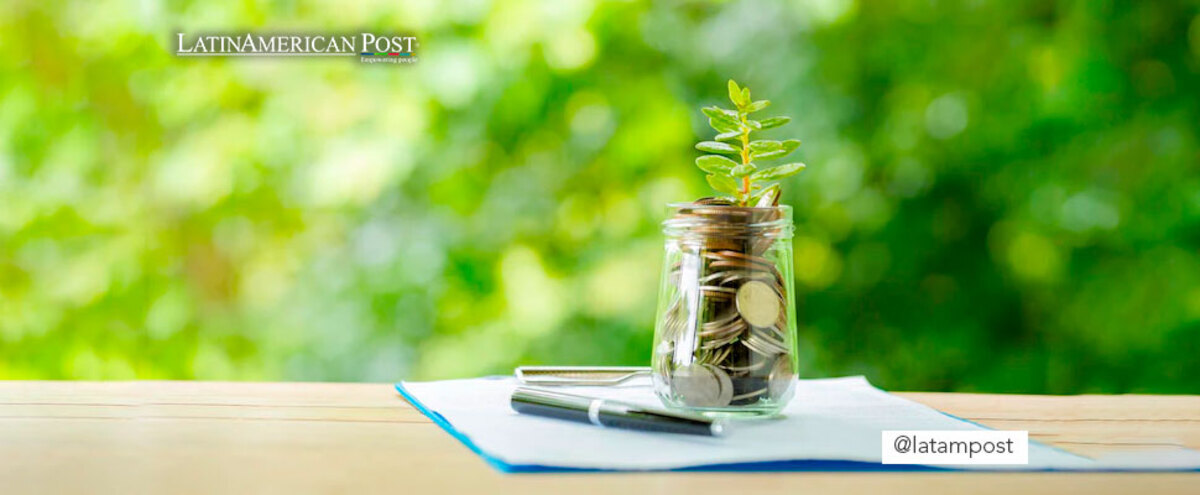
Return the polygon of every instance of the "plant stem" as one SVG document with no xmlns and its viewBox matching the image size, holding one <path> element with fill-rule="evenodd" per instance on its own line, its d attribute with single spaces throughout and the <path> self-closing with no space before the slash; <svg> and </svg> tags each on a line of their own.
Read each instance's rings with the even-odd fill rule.
<svg viewBox="0 0 1200 495">
<path fill-rule="evenodd" d="M 743 131 L 741 137 L 742 148 L 741 152 L 742 164 L 750 164 L 749 136 L 750 130 L 745 124 L 746 114 L 739 112 L 739 117 L 743 126 Z M 744 176 L 742 179 L 742 193 L 739 199 L 742 206 L 747 206 L 751 187 L 751 182 L 749 176 Z"/>
</svg>

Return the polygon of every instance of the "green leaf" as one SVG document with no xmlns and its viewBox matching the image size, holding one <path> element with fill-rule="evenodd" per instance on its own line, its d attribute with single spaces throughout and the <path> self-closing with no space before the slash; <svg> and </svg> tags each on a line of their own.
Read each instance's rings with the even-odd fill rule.
<svg viewBox="0 0 1200 495">
<path fill-rule="evenodd" d="M 760 154 L 774 151 L 783 150 L 783 145 L 780 141 L 766 140 L 757 140 L 749 143 L 749 148 L 751 152 Z"/>
<path fill-rule="evenodd" d="M 728 175 L 732 169 L 738 165 L 738 163 L 719 155 L 706 155 L 697 158 L 695 162 L 700 169 L 711 174 L 723 174 Z"/>
<path fill-rule="evenodd" d="M 714 106 L 703 108 L 702 112 L 709 117 L 709 125 L 720 132 L 732 132 L 740 130 L 740 124 L 737 118 L 737 113 Z"/>
<path fill-rule="evenodd" d="M 763 170 L 754 173 L 750 178 L 755 181 L 765 181 L 782 179 L 796 174 L 803 170 L 806 166 L 802 163 L 791 163 Z"/>
<path fill-rule="evenodd" d="M 743 100 L 742 106 L 748 105 L 752 101 L 751 97 L 751 93 L 748 87 L 743 87 L 741 92 L 742 96 L 742 102 Z"/>
<path fill-rule="evenodd" d="M 695 146 L 698 150 L 710 153 L 718 153 L 732 155 L 741 155 L 741 149 L 726 143 L 713 141 L 704 141 L 699 143 Z"/>
<path fill-rule="evenodd" d="M 782 116 L 772 117 L 760 121 L 761 127 L 763 129 L 768 129 L 783 126 L 791 121 L 790 117 Z"/>
<path fill-rule="evenodd" d="M 731 170 L 730 175 L 739 178 L 751 175 L 756 172 L 756 167 L 752 164 L 739 164 Z"/>
<path fill-rule="evenodd" d="M 760 130 L 762 129 L 761 124 L 757 121 L 748 119 L 745 124 L 749 127 L 754 130 Z"/>
<path fill-rule="evenodd" d="M 738 112 L 714 106 L 709 107 L 705 107 L 701 109 L 702 113 L 711 118 L 724 118 L 736 123 L 738 120 Z"/>
<path fill-rule="evenodd" d="M 709 126 L 721 133 L 740 132 L 740 127 L 737 123 L 727 120 L 715 118 L 709 118 Z"/>
<path fill-rule="evenodd" d="M 755 101 L 746 106 L 745 112 L 750 113 L 760 111 L 766 108 L 770 105 L 770 100 L 758 100 L 760 101 Z"/>
<path fill-rule="evenodd" d="M 730 79 L 728 82 L 728 92 L 731 101 L 740 107 L 745 106 L 749 100 L 748 98 L 742 98 L 743 91 L 734 80 Z"/>
<path fill-rule="evenodd" d="M 740 139 L 742 133 L 739 131 L 734 131 L 732 132 L 725 132 L 717 135 L 714 139 L 717 141 L 736 141 Z"/>
<path fill-rule="evenodd" d="M 709 184 L 717 191 L 730 194 L 738 194 L 738 189 L 737 184 L 735 180 L 727 176 L 721 175 L 708 175 L 706 178 Z"/>
<path fill-rule="evenodd" d="M 755 153 L 753 143 L 751 143 L 752 156 L 756 159 L 772 159 L 785 156 L 796 150 L 801 144 L 799 140 L 792 139 L 780 142 L 781 148 Z"/>
</svg>

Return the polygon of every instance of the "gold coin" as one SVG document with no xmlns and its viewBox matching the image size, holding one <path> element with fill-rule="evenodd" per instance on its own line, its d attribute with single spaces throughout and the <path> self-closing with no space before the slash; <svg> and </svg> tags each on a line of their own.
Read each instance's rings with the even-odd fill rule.
<svg viewBox="0 0 1200 495">
<path fill-rule="evenodd" d="M 755 280 L 744 283 L 736 292 L 736 306 L 740 315 L 750 324 L 756 327 L 765 327 L 774 324 L 780 314 L 781 304 L 779 296 L 770 286 L 760 281 Z"/>
</svg>

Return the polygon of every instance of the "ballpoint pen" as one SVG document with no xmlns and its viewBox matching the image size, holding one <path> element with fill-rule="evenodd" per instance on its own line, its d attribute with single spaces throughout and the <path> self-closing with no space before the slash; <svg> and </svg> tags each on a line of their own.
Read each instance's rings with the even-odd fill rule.
<svg viewBox="0 0 1200 495">
<path fill-rule="evenodd" d="M 511 396 L 511 406 L 517 413 L 534 415 L 594 424 L 602 426 L 644 431 L 719 436 L 724 430 L 722 423 L 701 415 L 670 411 L 663 409 L 604 399 L 582 396 L 554 391 L 522 387 L 518 387 Z"/>
</svg>

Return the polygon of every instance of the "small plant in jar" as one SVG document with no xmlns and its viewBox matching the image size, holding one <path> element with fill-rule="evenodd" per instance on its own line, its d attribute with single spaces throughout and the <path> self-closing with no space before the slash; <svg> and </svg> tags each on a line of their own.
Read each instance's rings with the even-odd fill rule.
<svg viewBox="0 0 1200 495">
<path fill-rule="evenodd" d="M 666 260 L 661 289 L 652 366 L 656 392 L 666 405 L 705 412 L 737 414 L 776 414 L 791 399 L 796 374 L 794 299 L 792 288 L 791 208 L 779 205 L 780 189 L 778 181 L 802 171 L 806 165 L 794 162 L 766 168 L 761 162 L 786 157 L 800 146 L 799 140 L 754 139 L 758 132 L 788 124 L 790 118 L 781 116 L 755 120 L 750 115 L 768 108 L 769 100 L 752 100 L 750 91 L 731 80 L 727 85 L 734 108 L 707 107 L 702 110 L 717 133 L 715 140 L 699 142 L 695 147 L 707 154 L 696 159 L 696 165 L 707 174 L 707 182 L 723 196 L 702 198 L 692 203 L 671 204 L 671 214 L 664 224 Z"/>
</svg>

